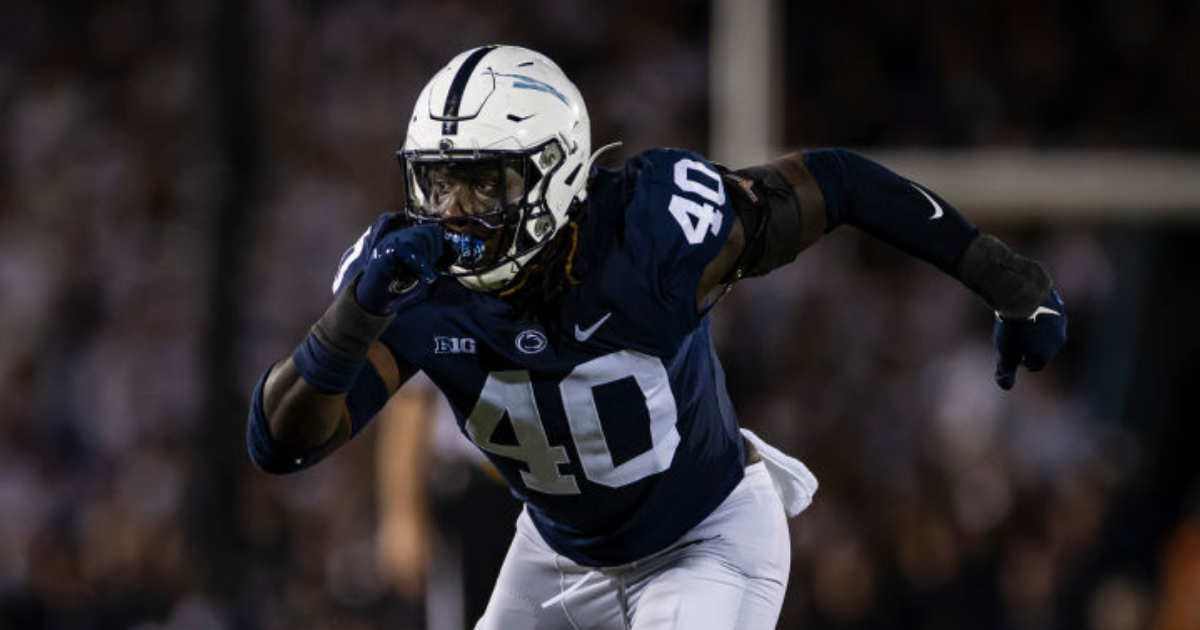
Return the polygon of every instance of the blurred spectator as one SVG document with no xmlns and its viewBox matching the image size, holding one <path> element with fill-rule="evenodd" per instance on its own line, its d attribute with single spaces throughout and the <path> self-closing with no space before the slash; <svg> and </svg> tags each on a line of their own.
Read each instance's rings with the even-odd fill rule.
<svg viewBox="0 0 1200 630">
<path fill-rule="evenodd" d="M 1200 511 L 1194 507 L 1190 515 L 1179 524 L 1164 545 L 1162 587 L 1158 617 L 1155 624 L 1156 630 L 1179 630 L 1200 628 Z"/>
<path fill-rule="evenodd" d="M 380 571 L 403 599 L 425 603 L 426 628 L 433 630 L 468 627 L 483 614 L 509 544 L 521 503 L 511 496 L 499 474 L 486 458 L 460 433 L 446 398 L 420 373 L 403 386 L 374 421 L 380 425 L 376 456 L 379 517 L 378 543 Z"/>
<path fill-rule="evenodd" d="M 79 6 L 21 1 L 6 3 L 0 38 L 0 628 L 405 628 L 436 612 L 410 601 L 419 568 L 403 577 L 378 571 L 377 482 L 372 429 L 299 483 L 255 472 L 232 439 L 219 455 L 199 446 L 201 437 L 242 417 L 209 417 L 213 373 L 236 372 L 244 405 L 260 366 L 295 344 L 325 304 L 338 257 L 376 214 L 395 208 L 400 194 L 393 154 L 423 78 L 453 53 L 488 40 L 538 48 L 565 65 L 587 98 L 597 143 L 624 138 L 623 157 L 658 144 L 706 148 L 708 6 L 699 2 L 514 1 L 486 8 L 458 0 L 431 4 L 263 0 L 247 5 L 250 145 L 261 158 L 253 173 L 233 173 L 219 125 L 225 76 L 211 56 L 233 36 L 219 21 L 232 3 L 99 2 Z M 1072 342 L 1054 368 L 1002 395 L 990 382 L 989 313 L 966 292 L 923 266 L 848 233 L 835 236 L 771 279 L 743 283 L 715 313 L 722 355 L 741 421 L 807 461 L 824 483 L 813 508 L 792 525 L 796 564 L 780 627 L 938 628 L 1197 627 L 1197 518 L 1172 511 L 1173 496 L 1154 496 L 1146 516 L 1164 520 L 1170 538 L 1145 542 L 1156 556 L 1119 557 L 1110 548 L 1147 530 L 1113 517 L 1156 452 L 1152 433 L 1177 410 L 1128 406 L 1129 373 L 1198 344 L 1190 325 L 1169 348 L 1145 340 L 1158 324 L 1129 313 L 1129 295 L 1155 303 L 1167 294 L 1153 278 L 1188 266 L 1157 261 L 1154 239 L 1126 228 L 1042 223 L 1003 236 L 1048 262 L 1071 302 Z M 1064 3 L 905 4 L 837 3 L 783 5 L 786 142 L 793 144 L 1198 148 L 1200 141 L 1200 43 L 1200 6 L 1157 0 L 1080 8 Z M 249 180 L 243 234 L 220 234 L 214 221 L 234 174 Z M 215 514 L 197 515 L 186 508 L 226 461 L 238 461 Z M 211 331 L 218 321 L 232 322 L 231 365 L 214 364 Z M 211 578 L 223 562 L 236 568 L 240 593 L 214 593 Z M 237 243 L 235 272 L 224 278 L 213 260 L 227 243 Z M 450 491 L 437 508 L 453 518 L 472 512 Z M 204 525 L 230 515 L 234 535 Z M 1176 250 L 1196 251 L 1194 228 Z M 1173 400 L 1171 391 L 1149 391 L 1143 397 Z M 472 568 L 465 578 L 491 583 Z"/>
</svg>

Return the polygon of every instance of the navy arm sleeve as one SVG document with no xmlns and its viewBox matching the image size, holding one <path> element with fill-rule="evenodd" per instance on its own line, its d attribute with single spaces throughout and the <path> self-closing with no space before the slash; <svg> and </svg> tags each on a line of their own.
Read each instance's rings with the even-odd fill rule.
<svg viewBox="0 0 1200 630">
<path fill-rule="evenodd" d="M 299 471 L 319 461 L 330 452 L 335 441 L 335 437 L 331 437 L 327 443 L 309 451 L 296 452 L 283 448 L 274 441 L 270 435 L 263 407 L 263 392 L 270 369 L 262 374 L 257 383 L 252 396 L 247 427 L 247 449 L 251 460 L 258 468 L 273 474 L 285 474 Z"/>
<path fill-rule="evenodd" d="M 825 200 L 827 232 L 842 224 L 852 225 L 905 252 L 929 262 L 950 275 L 956 276 L 958 262 L 969 244 L 978 236 L 978 230 L 949 204 L 935 194 L 867 158 L 846 149 L 832 148 L 804 152 L 804 163 L 815 179 Z"/>
<path fill-rule="evenodd" d="M 339 443 L 335 436 L 323 445 L 301 452 L 292 451 L 281 446 L 271 438 L 263 406 L 263 393 L 269 369 L 259 379 L 252 395 L 247 428 L 247 449 L 254 464 L 264 471 L 275 474 L 285 474 L 299 471 L 321 460 Z M 352 437 L 358 434 L 387 402 L 388 392 L 383 380 L 369 362 L 363 368 L 352 389 L 347 392 L 346 404 L 352 420 Z"/>
</svg>

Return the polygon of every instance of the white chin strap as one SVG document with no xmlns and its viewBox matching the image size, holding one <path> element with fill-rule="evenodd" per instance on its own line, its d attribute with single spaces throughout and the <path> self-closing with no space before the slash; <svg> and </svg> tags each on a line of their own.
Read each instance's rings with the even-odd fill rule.
<svg viewBox="0 0 1200 630">
<path fill-rule="evenodd" d="M 521 256 L 514 260 L 482 273 L 457 276 L 458 281 L 466 288 L 477 291 L 494 291 L 502 288 L 514 279 L 523 266 L 542 248 L 538 248 Z M 457 267 L 451 267 L 451 271 L 458 273 L 465 271 Z"/>
</svg>

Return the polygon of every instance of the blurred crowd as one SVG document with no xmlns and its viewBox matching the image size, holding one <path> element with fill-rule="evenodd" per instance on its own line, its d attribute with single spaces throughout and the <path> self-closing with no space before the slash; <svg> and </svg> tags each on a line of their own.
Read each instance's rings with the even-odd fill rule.
<svg viewBox="0 0 1200 630">
<path fill-rule="evenodd" d="M 626 141 L 610 163 L 654 146 L 706 147 L 708 4 L 694 1 L 388 3 L 384 2 L 44 3 L 19 0 L 0 12 L 0 628 L 434 628 L 436 604 L 390 584 L 379 554 L 375 427 L 313 470 L 277 479 L 251 467 L 241 439 L 250 392 L 260 372 L 292 349 L 326 304 L 338 257 L 378 213 L 398 208 L 400 190 L 394 158 L 412 102 L 432 71 L 462 49 L 493 41 L 528 45 L 555 58 L 582 89 L 592 115 L 594 144 Z M 741 422 L 808 463 L 823 483 L 812 509 L 792 523 L 795 561 L 780 628 L 1200 628 L 1200 488 L 1195 477 L 1145 495 L 1144 471 L 1178 411 L 1134 405 L 1174 393 L 1138 390 L 1139 338 L 1156 338 L 1139 305 L 1163 300 L 1156 252 L 1173 226 L 1082 225 L 1049 219 L 1033 224 L 984 226 L 1047 264 L 1067 299 L 1073 335 L 1065 355 L 1043 375 L 1020 374 L 1015 391 L 1004 394 L 991 383 L 990 312 L 954 280 L 842 228 L 784 271 L 737 287 L 717 310 L 715 332 Z M 1072 3 L 990 2 L 978 10 L 942 2 L 876 9 L 872 3 L 783 4 L 786 144 L 976 146 L 991 145 L 1195 148 L 1200 141 L 1200 98 L 1195 2 L 1107 2 L 1091 11 Z M 440 480 L 441 503 L 463 486 Z M 479 521 L 509 532 L 509 521 Z"/>
<path fill-rule="evenodd" d="M 783 84 L 789 140 L 862 146 L 894 145 L 1083 147 L 1146 146 L 1196 149 L 1200 144 L 1200 85 L 1193 79 L 1200 70 L 1200 42 L 1190 36 L 1200 25 L 1200 7 L 1185 0 L 1081 2 L 1024 0 L 959 3 L 935 0 L 913 4 L 852 1 L 835 3 L 785 3 L 784 54 L 796 80 Z"/>
</svg>

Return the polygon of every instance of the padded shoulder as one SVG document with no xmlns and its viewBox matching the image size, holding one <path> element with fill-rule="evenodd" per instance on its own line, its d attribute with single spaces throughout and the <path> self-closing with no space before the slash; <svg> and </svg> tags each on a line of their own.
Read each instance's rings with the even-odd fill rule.
<svg viewBox="0 0 1200 630">
<path fill-rule="evenodd" d="M 653 149 L 630 159 L 621 171 L 607 174 L 620 182 L 610 180 L 600 185 L 608 192 L 592 199 L 599 217 L 617 221 L 622 251 L 666 301 L 677 302 L 691 312 L 695 312 L 695 297 L 701 275 L 708 264 L 721 250 L 733 225 L 734 213 L 718 168 L 699 154 L 675 149 Z"/>
</svg>

